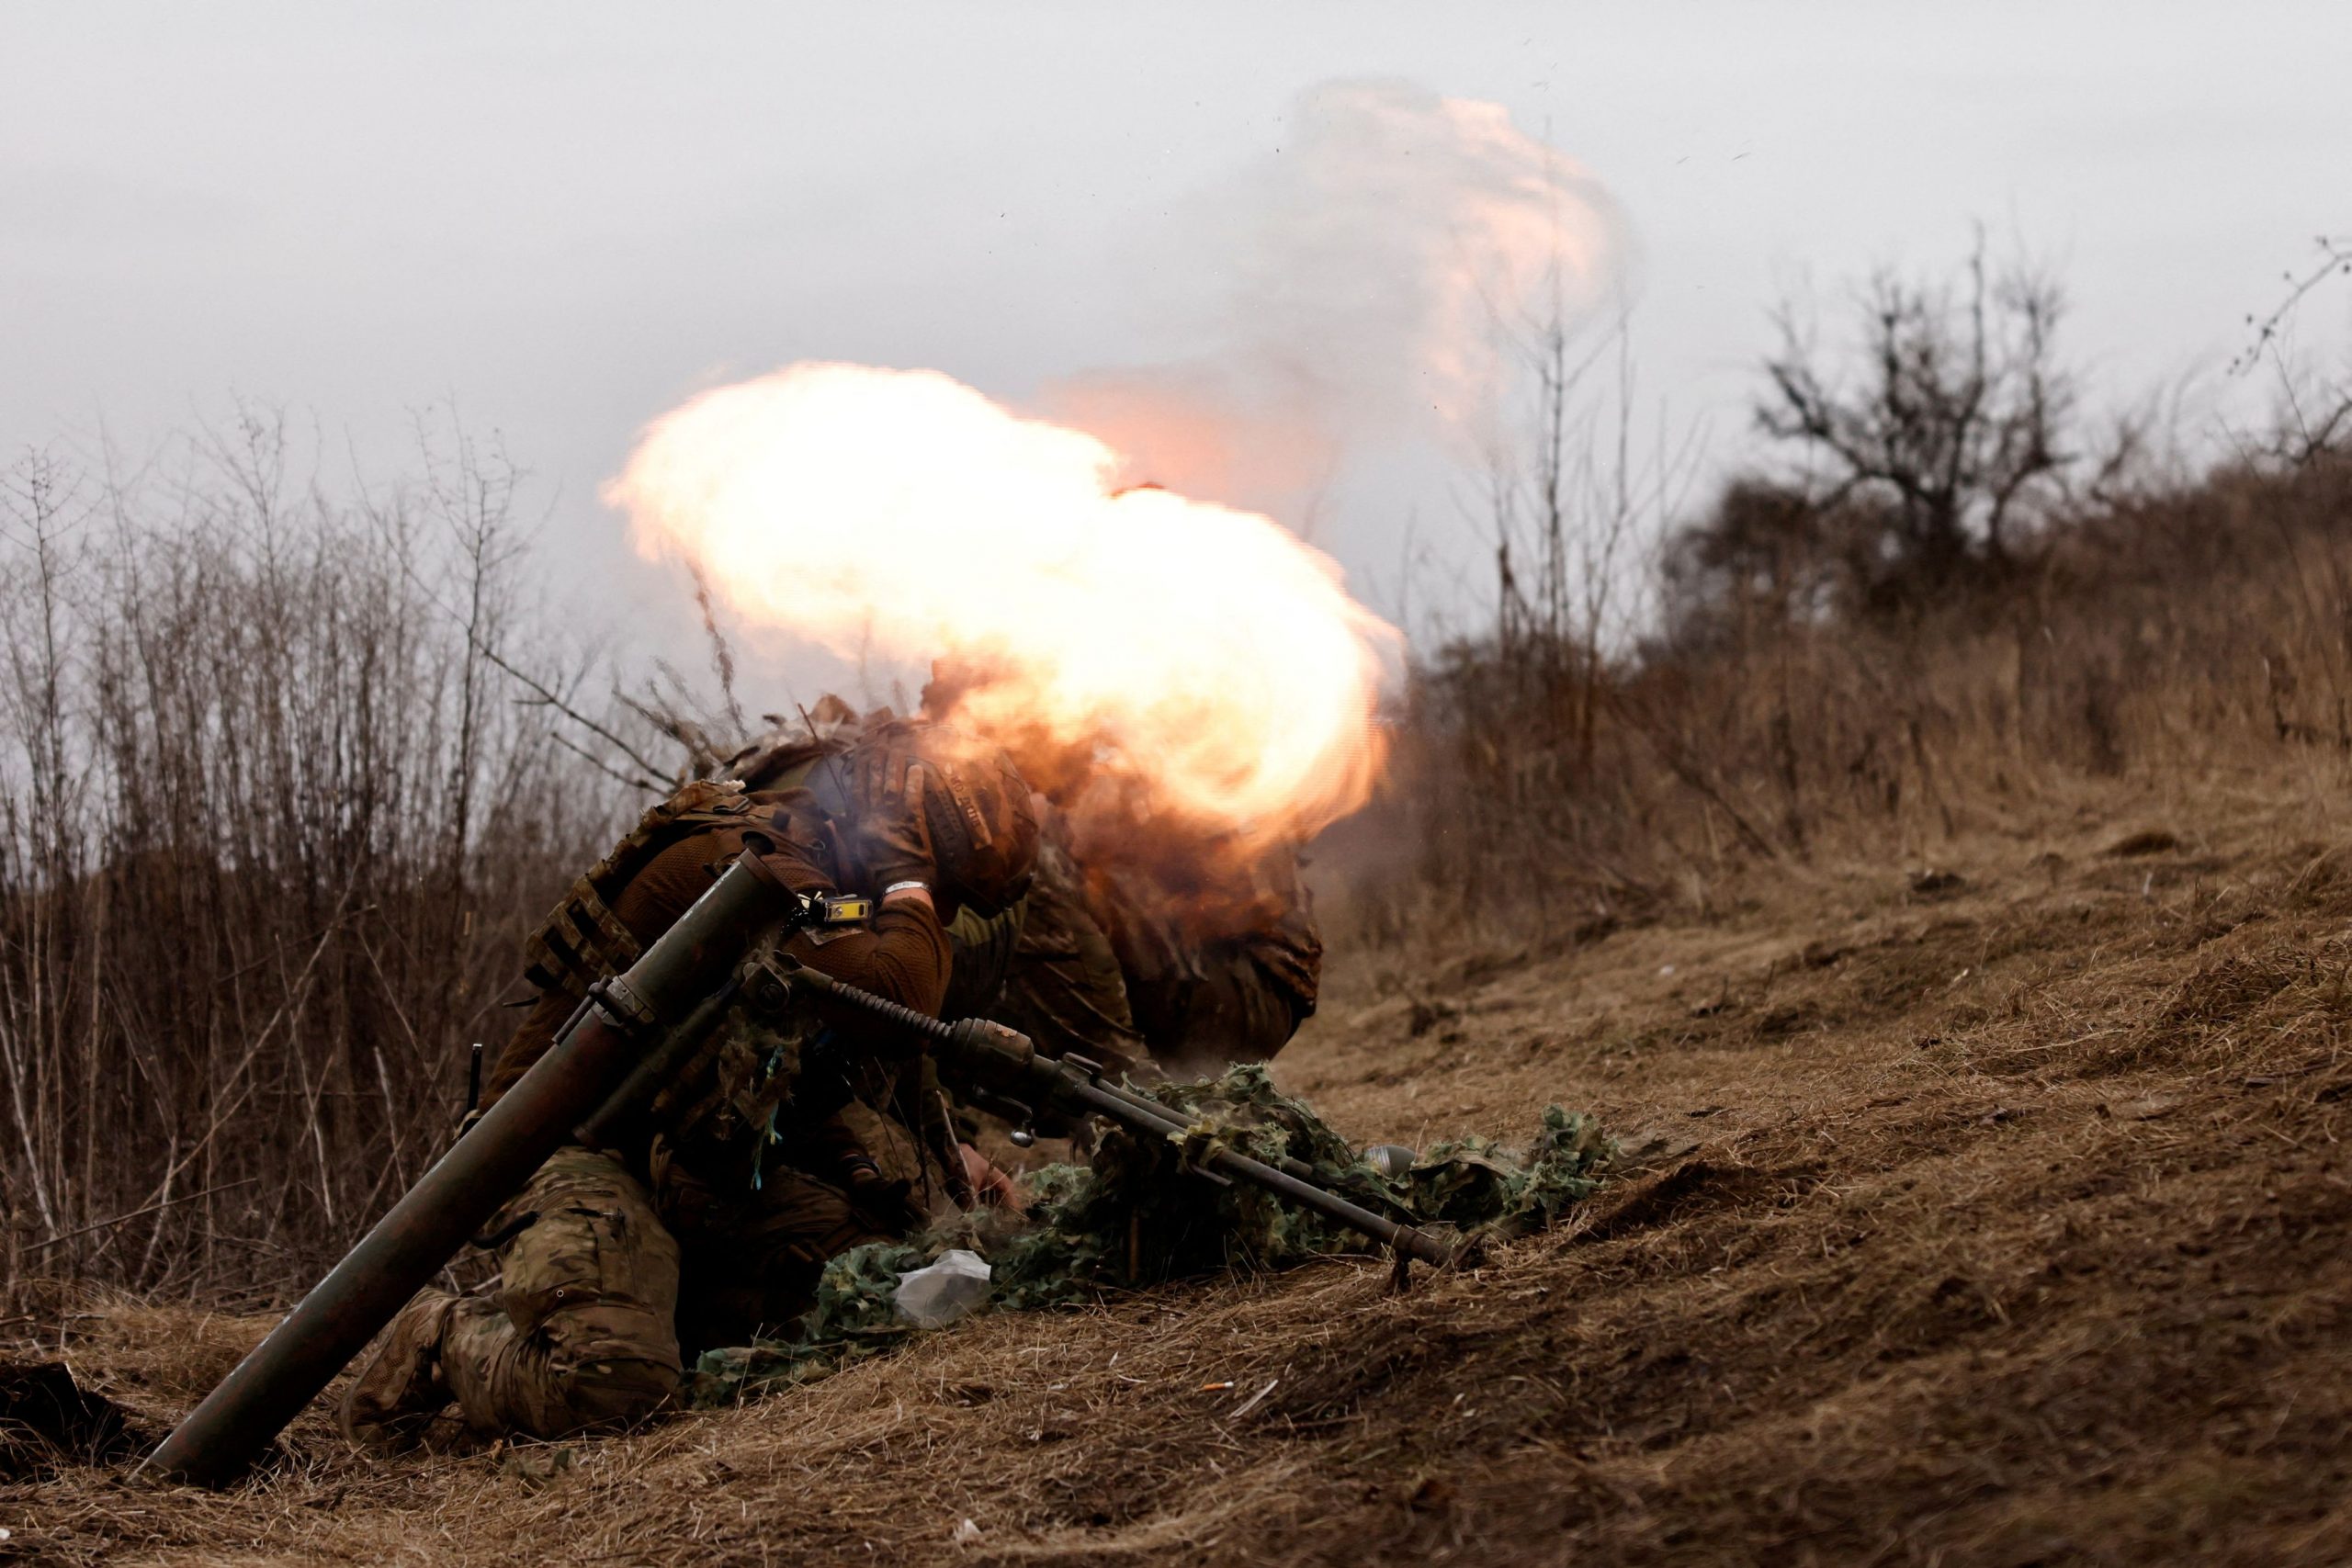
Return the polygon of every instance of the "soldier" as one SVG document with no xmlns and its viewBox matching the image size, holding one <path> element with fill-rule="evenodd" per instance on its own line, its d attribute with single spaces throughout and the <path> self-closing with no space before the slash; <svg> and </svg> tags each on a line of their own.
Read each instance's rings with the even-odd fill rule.
<svg viewBox="0 0 2352 1568">
<path fill-rule="evenodd" d="M 928 1219 L 1003 1189 L 1002 1178 L 956 1140 L 928 1062 L 903 1035 L 860 1015 L 798 1008 L 789 1019 L 754 1017 L 747 1007 L 729 1016 L 692 1066 L 612 1147 L 561 1149 L 493 1220 L 485 1239 L 499 1259 L 498 1291 L 489 1297 L 421 1292 L 384 1333 L 343 1403 L 344 1430 L 363 1441 L 396 1442 L 413 1436 L 453 1399 L 476 1431 L 551 1437 L 640 1420 L 673 1393 L 685 1356 L 784 1325 L 808 1309 L 825 1259 L 863 1242 L 900 1237 Z M 739 784 L 691 784 L 657 808 L 568 895 L 527 951 L 538 998 L 497 1063 L 484 1097 L 493 1101 L 541 1056 L 590 985 L 628 966 L 757 835 L 770 863 L 797 892 L 862 892 L 876 900 L 869 920 L 796 934 L 786 950 L 808 964 L 926 1013 L 936 1013 L 950 971 L 944 923 L 963 908 L 993 914 L 1018 900 L 1029 881 L 1037 839 L 1029 790 L 1006 757 L 938 725 L 894 722 L 869 727 L 848 750 L 825 759 L 830 809 L 806 789 L 747 791 Z"/>
<path fill-rule="evenodd" d="M 1295 848 L 1286 842 L 1250 849 L 1176 828 L 1122 799 L 1063 749 L 1034 736 L 1010 737 L 1024 774 L 1040 786 L 1041 839 L 1034 884 L 1019 907 L 993 919 L 967 909 L 949 926 L 956 964 L 944 1016 L 989 1016 L 1023 1032 L 1052 1055 L 1078 1051 L 1117 1073 L 1162 1072 L 1187 1077 L 1214 1073 L 1235 1062 L 1271 1060 L 1316 1009 L 1322 949 Z M 850 745 L 865 726 L 888 721 L 887 709 L 861 719 L 846 703 L 828 694 L 789 732 L 781 724 L 729 758 L 727 772 L 759 788 L 805 781 L 823 793 L 819 761 Z M 923 693 L 924 711 L 951 717 L 964 690 L 985 676 L 943 665 Z"/>
<path fill-rule="evenodd" d="M 1322 947 L 1295 849 L 1286 842 L 1251 850 L 1227 842 L 1199 844 L 1189 856 L 1172 855 L 1165 843 L 1156 856 L 1113 849 L 1089 857 L 1089 907 L 1115 958 L 1135 1027 L 1157 1065 L 1173 1077 L 1187 1078 L 1214 1074 L 1235 1063 L 1271 1061 L 1317 1008 Z"/>
</svg>

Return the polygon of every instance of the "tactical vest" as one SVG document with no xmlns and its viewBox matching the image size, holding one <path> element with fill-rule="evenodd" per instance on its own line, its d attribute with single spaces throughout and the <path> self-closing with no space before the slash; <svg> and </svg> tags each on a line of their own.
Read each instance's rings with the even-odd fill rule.
<svg viewBox="0 0 2352 1568">
<path fill-rule="evenodd" d="M 750 826 L 760 807 L 739 782 L 695 781 L 649 809 L 632 830 L 570 888 L 525 947 L 526 978 L 544 991 L 559 991 L 576 1001 L 595 982 L 625 971 L 641 955 L 641 945 L 610 908 L 622 888 L 657 856 L 695 831 Z M 657 1097 L 649 1120 L 672 1144 L 695 1151 L 702 1164 L 738 1167 L 746 1177 L 755 1172 L 778 1107 L 792 1090 L 808 1032 L 797 1019 L 749 1010 L 738 1002 L 675 1080 Z M 767 955 L 764 949 L 746 960 L 752 964 Z"/>
<path fill-rule="evenodd" d="M 778 1147 L 779 1118 L 801 1081 L 805 1055 L 823 1034 L 776 963 L 779 942 L 771 936 L 747 953 L 737 969 L 738 993 L 709 1036 L 648 1107 L 648 1125 L 658 1134 L 653 1157 L 657 1168 L 682 1157 L 699 1179 L 720 1191 L 761 1186 L 763 1170 L 797 1153 Z M 526 946 L 526 977 L 541 988 L 580 998 L 595 981 L 624 971 L 640 956 L 641 946 L 611 909 L 611 902 L 655 857 L 695 831 L 751 826 L 773 794 L 750 796 L 740 783 L 697 781 L 654 806 L 606 856 L 572 886 Z M 886 1175 L 904 1180 L 893 1147 L 902 1143 L 921 1166 L 921 1144 L 872 1106 L 852 1107 L 846 1114 L 876 1119 L 859 1137 Z M 805 933 L 820 944 L 859 926 L 844 924 Z M 917 1098 L 918 1122 L 929 1121 L 929 1097 Z M 948 1168 L 951 1179 L 962 1176 L 959 1163 Z"/>
<path fill-rule="evenodd" d="M 609 899 L 659 853 L 696 829 L 745 823 L 755 808 L 740 782 L 692 781 L 647 811 L 634 829 L 565 893 L 541 927 L 525 944 L 526 979 L 543 991 L 560 991 L 577 1001 L 595 981 L 623 972 L 641 955 L 641 945 L 610 908 Z"/>
<path fill-rule="evenodd" d="M 944 1102 L 926 1058 L 891 1064 L 832 1039 L 817 1021 L 773 937 L 757 946 L 738 966 L 736 996 L 701 1050 L 653 1100 L 650 1118 L 659 1132 L 651 1159 L 657 1187 L 677 1161 L 705 1188 L 718 1194 L 760 1189 L 765 1175 L 781 1164 L 840 1185 L 846 1174 L 817 1157 L 828 1150 L 794 1146 L 789 1133 L 809 1134 L 814 1120 L 829 1117 L 837 1126 L 831 1145 L 847 1136 L 881 1180 L 900 1191 L 942 1191 L 958 1201 L 968 1197 Z"/>
<path fill-rule="evenodd" d="M 779 945 L 771 938 L 747 955 L 738 967 L 738 993 L 702 1047 L 652 1101 L 650 1117 L 668 1147 L 684 1156 L 704 1179 L 723 1188 L 757 1187 L 778 1134 L 777 1119 L 800 1079 L 804 1054 L 820 1032 L 783 970 L 775 966 Z"/>
</svg>

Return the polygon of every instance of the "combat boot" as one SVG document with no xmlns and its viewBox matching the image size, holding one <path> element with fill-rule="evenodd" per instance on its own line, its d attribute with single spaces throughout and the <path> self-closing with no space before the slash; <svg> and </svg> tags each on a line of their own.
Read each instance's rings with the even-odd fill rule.
<svg viewBox="0 0 2352 1568">
<path fill-rule="evenodd" d="M 379 1337 L 371 1356 L 366 1359 L 339 1406 L 338 1421 L 345 1437 L 357 1445 L 390 1452 L 415 1445 L 433 1418 L 453 1397 L 441 1368 L 443 1343 L 458 1297 L 427 1290 L 410 1302 Z"/>
</svg>

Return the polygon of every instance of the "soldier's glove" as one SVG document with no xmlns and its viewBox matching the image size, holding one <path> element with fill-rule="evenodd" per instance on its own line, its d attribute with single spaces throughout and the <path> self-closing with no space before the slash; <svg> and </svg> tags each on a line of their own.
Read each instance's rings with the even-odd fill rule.
<svg viewBox="0 0 2352 1568">
<path fill-rule="evenodd" d="M 875 748 L 871 753 L 856 758 L 857 776 L 852 781 L 853 830 L 855 851 L 875 893 L 899 882 L 917 881 L 935 890 L 937 870 L 926 817 L 926 783 L 922 760 L 911 748 L 893 745 Z"/>
</svg>

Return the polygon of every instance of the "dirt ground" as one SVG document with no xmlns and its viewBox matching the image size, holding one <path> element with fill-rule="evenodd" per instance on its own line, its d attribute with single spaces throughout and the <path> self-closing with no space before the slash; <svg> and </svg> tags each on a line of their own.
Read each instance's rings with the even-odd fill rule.
<svg viewBox="0 0 2352 1568">
<path fill-rule="evenodd" d="M 1341 1259 L 1277 1278 L 1198 1283 L 1070 1314 L 986 1317 L 801 1392 L 618 1438 L 381 1463 L 350 1454 L 314 1411 L 275 1474 L 226 1495 L 153 1488 L 96 1465 L 0 1484 L 0 1562 L 1069 1562 L 2312 1563 L 2352 1561 L 2346 1422 L 2352 1414 L 2352 1174 L 2338 1141 L 2352 1125 L 2352 840 L 2324 789 L 2215 785 L 2195 800 L 2116 794 L 1964 838 L 1928 864 L 1778 864 L 1687 890 L 1682 909 L 1556 953 L 1461 938 L 1432 951 L 1337 953 L 1329 1002 L 1277 1075 L 1353 1135 L 1419 1142 L 1466 1130 L 1524 1137 L 1547 1100 L 1596 1111 L 1626 1149 L 1618 1177 L 1571 1225 L 1395 1296 L 1377 1259 Z M 177 1309 L 102 1307 L 12 1331 L 158 1432 L 266 1325 Z"/>
</svg>

